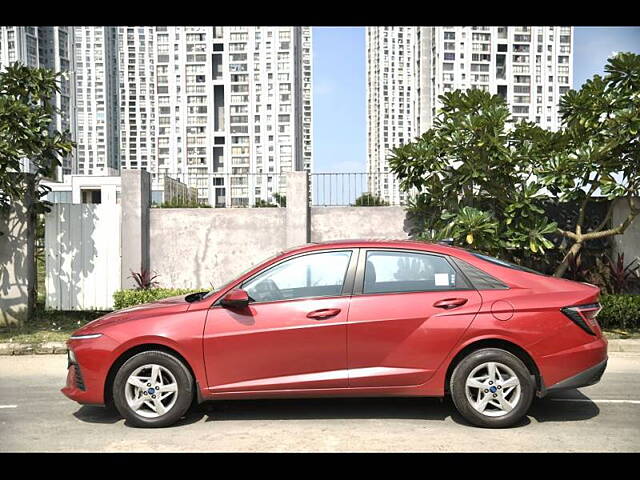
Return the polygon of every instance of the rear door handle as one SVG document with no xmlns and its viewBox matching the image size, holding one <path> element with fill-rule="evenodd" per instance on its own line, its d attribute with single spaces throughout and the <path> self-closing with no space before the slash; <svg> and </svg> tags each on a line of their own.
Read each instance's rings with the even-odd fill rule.
<svg viewBox="0 0 640 480">
<path fill-rule="evenodd" d="M 435 302 L 432 306 L 439 308 L 450 309 L 458 307 L 463 305 L 469 300 L 465 298 L 448 298 Z"/>
<path fill-rule="evenodd" d="M 321 309 L 310 312 L 306 315 L 309 318 L 320 320 L 334 316 L 341 312 L 341 309 L 337 308 L 332 308 L 328 309 Z"/>
</svg>

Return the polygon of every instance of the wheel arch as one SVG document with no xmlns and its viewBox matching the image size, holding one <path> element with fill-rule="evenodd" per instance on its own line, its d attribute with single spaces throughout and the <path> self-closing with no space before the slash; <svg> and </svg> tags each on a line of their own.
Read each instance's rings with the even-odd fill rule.
<svg viewBox="0 0 640 480">
<path fill-rule="evenodd" d="M 445 395 L 449 393 L 449 386 L 452 374 L 457 365 L 468 355 L 475 351 L 486 348 L 498 348 L 510 352 L 521 360 L 535 379 L 536 387 L 537 392 L 543 390 L 543 384 L 540 372 L 535 362 L 530 354 L 522 347 L 511 341 L 499 338 L 486 338 L 472 342 L 462 348 L 453 358 L 449 364 L 446 372 L 444 386 Z"/>
<path fill-rule="evenodd" d="M 105 405 L 109 405 L 113 404 L 113 396 L 112 394 L 113 384 L 116 375 L 121 366 L 128 360 L 137 354 L 148 351 L 160 351 L 174 356 L 185 365 L 191 375 L 195 385 L 196 395 L 200 398 L 199 386 L 196 376 L 192 367 L 185 357 L 176 350 L 168 346 L 157 343 L 144 343 L 133 346 L 121 353 L 117 359 L 112 364 L 107 375 L 104 386 L 104 401 Z"/>
</svg>

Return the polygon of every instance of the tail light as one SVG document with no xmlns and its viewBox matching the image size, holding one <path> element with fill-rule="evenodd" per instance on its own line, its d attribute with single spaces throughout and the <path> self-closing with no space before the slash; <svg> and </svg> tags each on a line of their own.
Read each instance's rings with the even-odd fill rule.
<svg viewBox="0 0 640 480">
<path fill-rule="evenodd" d="M 601 305 L 597 302 L 592 304 L 588 304 L 561 308 L 561 311 L 581 328 L 589 334 L 595 336 L 596 334 L 594 330 L 598 326 L 596 318 L 601 309 Z"/>
</svg>

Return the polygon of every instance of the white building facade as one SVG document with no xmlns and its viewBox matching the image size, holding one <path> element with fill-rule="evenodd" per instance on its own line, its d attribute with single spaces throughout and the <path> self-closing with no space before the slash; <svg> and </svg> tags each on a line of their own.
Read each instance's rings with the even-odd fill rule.
<svg viewBox="0 0 640 480">
<path fill-rule="evenodd" d="M 573 28 L 565 26 L 465 27 L 448 26 L 444 27 L 370 27 L 367 32 L 368 80 L 368 118 L 369 122 L 368 173 L 388 172 L 389 149 L 402 145 L 430 128 L 441 106 L 438 97 L 449 90 L 477 88 L 500 95 L 508 102 L 514 121 L 527 120 L 554 131 L 560 127 L 558 104 L 561 96 L 572 88 L 573 68 Z M 414 67 L 412 89 L 409 101 L 400 102 L 399 92 L 395 95 L 376 95 L 375 91 L 380 89 L 380 82 L 407 82 L 404 62 L 411 62 Z M 388 201 L 402 200 L 393 179 L 389 179 L 386 185 L 373 182 L 371 192 Z M 396 44 L 401 29 L 404 38 L 412 38 L 412 48 L 396 49 L 396 57 L 392 55 L 394 35 Z M 396 135 L 384 127 L 391 127 L 401 117 L 409 137 Z M 406 128 L 406 123 L 412 119 L 411 129 Z M 387 49 L 391 56 L 386 58 Z"/>
<path fill-rule="evenodd" d="M 284 179 L 282 173 L 311 168 L 311 33 L 309 27 L 156 27 L 157 137 L 157 173 L 172 176 L 198 189 L 200 200 L 208 200 L 213 206 L 251 206 L 257 198 L 271 202 L 274 193 L 283 193 Z"/>
<path fill-rule="evenodd" d="M 309 27 L 230 27 L 189 26 L 185 27 L 118 27 L 120 143 L 120 168 L 145 168 L 160 182 L 165 174 L 198 189 L 199 199 L 215 206 L 252 206 L 257 199 L 272 201 L 274 192 L 283 194 L 284 178 L 280 173 L 311 168 L 311 32 Z"/>
<path fill-rule="evenodd" d="M 73 173 L 81 175 L 116 175 L 119 171 L 119 132 L 118 109 L 118 82 L 116 58 L 117 48 L 116 27 L 78 27 L 74 28 L 73 77 L 75 81 L 76 139 L 76 165 Z"/>
<path fill-rule="evenodd" d="M 118 105 L 119 159 L 119 169 L 144 169 L 150 172 L 157 172 L 157 118 L 156 73 L 155 27 L 117 27 Z"/>
</svg>

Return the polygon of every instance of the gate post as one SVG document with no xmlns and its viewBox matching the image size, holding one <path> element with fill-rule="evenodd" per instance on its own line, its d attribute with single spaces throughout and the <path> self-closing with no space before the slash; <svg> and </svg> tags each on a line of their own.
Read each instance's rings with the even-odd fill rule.
<svg viewBox="0 0 640 480">
<path fill-rule="evenodd" d="M 301 172 L 290 172 L 286 173 L 287 188 L 286 215 L 286 244 L 287 248 L 299 246 L 310 242 L 310 216 L 309 193 L 309 176 L 307 171 Z"/>
<path fill-rule="evenodd" d="M 150 221 L 151 185 L 150 174 L 143 170 L 122 170 L 121 175 L 121 289 L 135 288 L 135 283 L 130 277 L 132 272 L 139 272 L 150 269 L 150 256 L 149 252 L 150 242 Z"/>
</svg>

